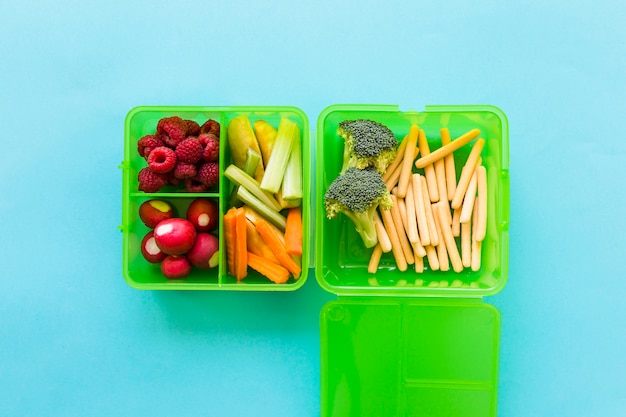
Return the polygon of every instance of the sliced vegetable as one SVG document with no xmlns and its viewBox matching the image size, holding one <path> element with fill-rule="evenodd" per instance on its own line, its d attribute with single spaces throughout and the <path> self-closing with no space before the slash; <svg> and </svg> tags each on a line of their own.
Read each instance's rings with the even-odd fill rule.
<svg viewBox="0 0 626 417">
<path fill-rule="evenodd" d="M 248 117 L 243 115 L 231 120 L 228 126 L 228 142 L 232 159 L 236 166 L 243 168 L 246 160 L 247 150 L 250 148 L 261 155 L 261 152 L 255 135 Z M 258 182 L 263 178 L 264 170 L 264 165 L 260 162 L 255 171 L 254 177 Z"/>
<path fill-rule="evenodd" d="M 258 165 L 261 161 L 261 155 L 249 147 L 246 154 L 246 160 L 244 164 L 243 171 L 251 177 L 253 177 Z M 242 205 L 242 202 L 238 199 L 237 194 L 237 190 L 239 186 L 235 186 L 232 191 L 229 201 L 230 205 L 238 207 Z"/>
<path fill-rule="evenodd" d="M 246 215 L 246 231 L 247 245 L 248 251 L 253 253 L 275 263 L 279 263 L 278 259 L 275 256 L 269 247 L 262 238 L 256 229 L 254 225 L 247 217 L 247 212 Z"/>
<path fill-rule="evenodd" d="M 283 198 L 283 188 L 282 185 L 278 192 L 274 195 L 277 201 L 281 207 L 281 209 L 296 207 L 300 206 L 302 202 L 302 199 L 290 199 L 288 200 Z"/>
<path fill-rule="evenodd" d="M 261 201 L 248 190 L 244 187 L 240 187 L 237 194 L 239 199 L 259 213 L 262 217 L 266 219 L 276 226 L 282 231 L 284 231 L 286 226 L 286 218 L 278 212 Z"/>
<path fill-rule="evenodd" d="M 282 198 L 287 201 L 292 200 L 298 200 L 302 199 L 303 195 L 302 166 L 302 156 L 299 129 L 296 124 L 296 132 L 294 135 L 292 147 L 283 180 L 282 189 Z"/>
<path fill-rule="evenodd" d="M 275 283 L 282 284 L 288 281 L 289 277 L 289 271 L 284 267 L 268 260 L 251 252 L 248 252 L 248 266 L 249 266 Z"/>
<path fill-rule="evenodd" d="M 263 120 L 258 120 L 254 122 L 254 131 L 260 148 L 264 163 L 266 165 L 270 158 L 271 153 L 275 142 L 276 141 L 277 131 L 272 125 L 267 122 Z"/>
<path fill-rule="evenodd" d="M 276 139 L 261 183 L 261 188 L 272 193 L 278 192 L 282 182 L 289 159 L 292 147 L 295 141 L 299 139 L 299 129 L 297 124 L 286 118 L 282 118 L 278 128 Z"/>
<path fill-rule="evenodd" d="M 244 171 L 233 164 L 230 164 L 223 173 L 230 180 L 238 186 L 244 187 L 258 199 L 271 208 L 278 212 L 281 208 L 279 204 L 271 193 L 268 192 L 261 189 L 258 182 L 253 178 L 244 172 Z"/>
<path fill-rule="evenodd" d="M 235 262 L 236 228 L 236 208 L 233 207 L 228 210 L 223 217 L 223 229 L 226 254 L 227 267 L 229 275 L 235 276 Z"/>
<path fill-rule="evenodd" d="M 247 276 L 247 256 L 248 252 L 247 250 L 246 227 L 246 220 L 244 208 L 238 208 L 235 212 L 235 225 L 236 229 L 235 236 L 235 276 L 237 280 L 241 280 Z"/>
<path fill-rule="evenodd" d="M 300 207 L 295 207 L 288 210 L 285 233 L 285 245 L 287 253 L 291 255 L 302 256 L 302 241 L 303 235 L 301 213 Z"/>
<path fill-rule="evenodd" d="M 268 223 L 264 220 L 260 219 L 256 225 L 257 230 L 263 239 L 265 241 L 283 266 L 297 278 L 301 272 L 301 268 L 291 256 L 287 253 L 285 245 L 280 240 L 268 225 Z"/>
<path fill-rule="evenodd" d="M 258 222 L 264 220 L 263 216 L 262 216 L 256 211 L 252 208 L 246 205 L 243 206 L 243 207 L 246 214 L 246 218 L 256 226 Z M 268 226 L 273 230 L 283 244 L 285 243 L 283 231 L 277 227 L 273 224 L 268 222 Z"/>
</svg>

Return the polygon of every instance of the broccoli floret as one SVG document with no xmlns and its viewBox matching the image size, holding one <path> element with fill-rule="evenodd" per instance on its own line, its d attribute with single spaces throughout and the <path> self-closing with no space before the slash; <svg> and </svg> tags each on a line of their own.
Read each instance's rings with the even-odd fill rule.
<svg viewBox="0 0 626 417">
<path fill-rule="evenodd" d="M 373 166 L 382 174 L 395 157 L 396 155 L 398 143 L 393 133 L 387 126 L 371 120 L 361 119 L 356 120 L 346 120 L 339 123 L 337 133 L 345 140 L 344 151 L 343 166 L 341 172 L 345 172 L 346 168 L 353 167 L 362 169 L 368 166 Z"/>
<path fill-rule="evenodd" d="M 346 171 L 335 179 L 326 191 L 324 200 L 327 217 L 330 219 L 334 218 L 341 212 L 351 219 L 367 248 L 375 246 L 378 241 L 375 225 L 374 217 L 377 207 L 387 210 L 391 208 L 392 204 L 391 196 L 379 172 L 373 166 L 361 170 L 350 166 Z"/>
</svg>

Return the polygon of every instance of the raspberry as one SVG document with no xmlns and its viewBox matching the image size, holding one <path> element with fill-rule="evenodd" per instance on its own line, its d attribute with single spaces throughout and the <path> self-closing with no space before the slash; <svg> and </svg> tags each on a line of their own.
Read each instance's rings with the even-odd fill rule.
<svg viewBox="0 0 626 417">
<path fill-rule="evenodd" d="M 161 173 L 166 173 L 170 171 L 175 168 L 176 162 L 176 155 L 173 149 L 163 146 L 155 148 L 151 151 L 148 157 L 148 165 L 154 172 Z"/>
<path fill-rule="evenodd" d="M 195 164 L 178 161 L 173 171 L 174 177 L 180 180 L 184 180 L 195 177 L 197 174 L 197 169 Z"/>
<path fill-rule="evenodd" d="M 219 122 L 215 121 L 216 120 L 208 119 L 200 128 L 200 133 L 212 133 L 219 137 L 220 131 L 220 126 Z"/>
<path fill-rule="evenodd" d="M 176 156 L 178 161 L 194 164 L 198 162 L 202 157 L 203 153 L 202 146 L 198 140 L 194 137 L 189 137 L 182 141 L 177 145 L 175 150 Z"/>
<path fill-rule="evenodd" d="M 167 145 L 173 148 L 187 136 L 187 126 L 183 119 L 177 116 L 174 116 L 160 119 L 157 125 L 157 132 Z"/>
<path fill-rule="evenodd" d="M 157 192 L 162 188 L 168 183 L 167 176 L 164 174 L 153 172 L 150 168 L 146 167 L 139 171 L 138 176 L 138 180 L 139 184 L 138 187 L 139 191 L 143 191 L 147 193 L 153 193 Z"/>
<path fill-rule="evenodd" d="M 208 162 L 203 164 L 198 168 L 198 172 L 196 178 L 198 180 L 208 187 L 213 187 L 219 183 L 219 165 L 215 162 Z"/>
<path fill-rule="evenodd" d="M 137 144 L 138 148 L 138 152 L 140 156 L 147 158 L 151 150 L 157 147 L 165 145 L 164 143 L 160 138 L 155 135 L 146 135 L 139 139 Z"/>
<path fill-rule="evenodd" d="M 208 191 L 208 187 L 206 185 L 199 181 L 195 178 L 185 179 L 185 189 L 187 192 L 194 193 L 200 193 Z"/>
<path fill-rule="evenodd" d="M 200 125 L 196 122 L 192 120 L 184 120 L 184 121 L 186 128 L 186 134 L 189 136 L 196 136 L 200 134 Z"/>
<path fill-rule="evenodd" d="M 182 182 L 181 179 L 177 178 L 175 175 L 175 169 L 166 174 L 167 176 L 168 184 L 172 186 L 177 186 Z"/>
<path fill-rule="evenodd" d="M 213 162 L 219 160 L 219 149 L 220 145 L 218 140 L 215 135 L 211 134 L 204 134 L 199 136 L 199 140 L 201 137 L 203 142 L 204 148 L 203 155 L 203 159 L 208 162 Z"/>
<path fill-rule="evenodd" d="M 215 141 L 219 142 L 219 137 L 212 133 L 201 133 L 197 138 L 200 143 L 203 147 L 205 147 L 208 141 Z"/>
</svg>

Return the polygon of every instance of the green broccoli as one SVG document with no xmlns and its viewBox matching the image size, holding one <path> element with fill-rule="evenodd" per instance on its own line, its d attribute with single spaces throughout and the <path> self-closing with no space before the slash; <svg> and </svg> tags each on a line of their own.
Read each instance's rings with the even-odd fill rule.
<svg viewBox="0 0 626 417">
<path fill-rule="evenodd" d="M 384 173 L 388 165 L 392 162 L 396 155 L 398 143 L 392 131 L 386 126 L 371 120 L 360 119 L 356 120 L 346 120 L 339 123 L 337 133 L 345 140 L 342 173 L 349 167 L 354 167 L 362 169 L 368 166 L 374 166 L 381 174 Z"/>
<path fill-rule="evenodd" d="M 339 212 L 344 213 L 355 225 L 358 232 L 367 248 L 375 246 L 378 241 L 375 225 L 374 217 L 376 210 L 379 206 L 386 210 L 391 208 L 392 204 L 391 196 L 379 172 L 373 166 L 361 170 L 350 166 L 346 171 L 335 179 L 326 191 L 324 200 L 327 217 L 331 219 L 336 217 Z"/>
</svg>

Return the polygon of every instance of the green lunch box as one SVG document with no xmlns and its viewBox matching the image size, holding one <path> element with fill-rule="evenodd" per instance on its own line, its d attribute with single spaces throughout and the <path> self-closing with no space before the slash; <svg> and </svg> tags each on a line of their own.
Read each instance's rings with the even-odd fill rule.
<svg viewBox="0 0 626 417">
<path fill-rule="evenodd" d="M 299 289 L 307 279 L 308 269 L 312 269 L 321 288 L 337 295 L 337 299 L 324 306 L 321 312 L 321 416 L 495 416 L 497 412 L 497 392 L 500 326 L 500 313 L 495 307 L 484 302 L 482 297 L 496 294 L 505 286 L 508 274 L 509 182 L 508 121 L 503 111 L 491 105 L 454 105 L 428 106 L 422 111 L 401 111 L 395 105 L 331 105 L 319 115 L 315 131 L 310 131 L 306 114 L 296 107 L 249 106 L 221 107 L 186 106 L 182 107 L 136 107 L 126 116 L 122 189 L 123 277 L 134 288 L 152 290 L 217 290 L 290 291 Z M 159 118 L 175 115 L 202 123 L 208 119 L 220 121 L 220 171 L 230 163 L 227 135 L 228 122 L 239 115 L 247 115 L 252 122 L 261 118 L 276 127 L 281 118 L 286 117 L 298 124 L 301 134 L 304 197 L 302 203 L 304 234 L 301 277 L 278 286 L 253 271 L 241 283 L 227 273 L 223 252 L 221 265 L 211 270 L 195 270 L 184 280 L 166 280 L 158 267 L 145 261 L 140 252 L 140 240 L 149 230 L 139 219 L 138 206 L 150 198 L 166 199 L 182 213 L 194 197 L 203 196 L 217 200 L 222 215 L 226 212 L 232 185 L 222 174 L 218 188 L 208 193 L 192 194 L 166 189 L 152 195 L 137 191 L 137 172 L 147 164 L 137 153 L 137 139 L 154 131 Z M 367 273 L 371 250 L 365 250 L 351 222 L 344 215 L 328 220 L 324 208 L 324 193 L 342 168 L 344 140 L 337 133 L 339 122 L 352 119 L 371 119 L 388 126 L 400 142 L 414 123 L 424 130 L 432 152 L 441 146 L 439 130 L 447 126 L 453 139 L 476 127 L 485 142 L 481 157 L 487 172 L 487 233 L 482 245 L 481 268 L 477 271 L 431 271 L 425 262 L 425 272 L 399 271 L 395 266 L 391 252 L 383 254 L 376 275 Z M 454 152 L 457 178 L 471 149 L 473 141 Z M 220 219 L 219 232 L 221 248 L 223 226 Z"/>
</svg>

